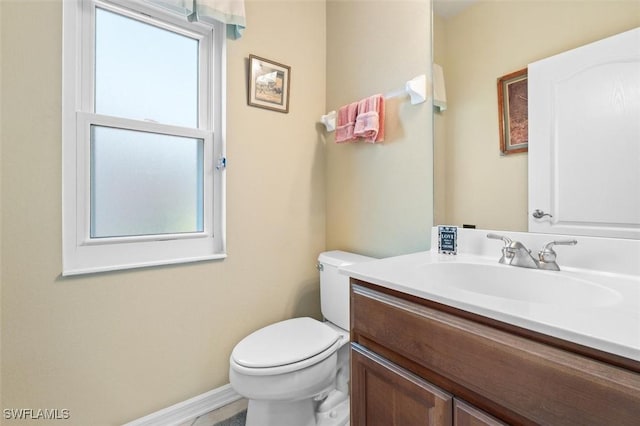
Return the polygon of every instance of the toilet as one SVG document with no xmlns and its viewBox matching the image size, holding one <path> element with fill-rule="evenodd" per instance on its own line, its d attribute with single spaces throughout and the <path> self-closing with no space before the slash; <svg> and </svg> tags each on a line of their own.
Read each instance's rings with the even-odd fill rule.
<svg viewBox="0 0 640 426">
<path fill-rule="evenodd" d="M 306 317 L 290 319 L 269 325 L 252 333 L 239 342 L 233 350 L 230 359 L 229 381 L 237 393 L 248 399 L 246 426 L 340 426 L 349 424 L 349 277 L 338 272 L 339 267 L 351 264 L 375 260 L 369 257 L 341 251 L 330 251 L 319 254 L 317 267 L 320 273 L 320 287 L 321 309 L 325 322 Z"/>
</svg>

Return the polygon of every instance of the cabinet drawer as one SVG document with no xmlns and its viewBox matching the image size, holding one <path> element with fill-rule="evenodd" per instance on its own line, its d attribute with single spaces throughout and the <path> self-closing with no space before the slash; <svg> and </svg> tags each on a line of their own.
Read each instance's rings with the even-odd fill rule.
<svg viewBox="0 0 640 426">
<path fill-rule="evenodd" d="M 368 347 L 440 387 L 507 422 L 518 424 L 593 425 L 613 424 L 620 425 L 637 425 L 640 418 L 640 378 L 639 374 L 517 336 L 465 319 L 357 285 L 353 285 L 351 297 L 352 340 Z"/>
</svg>

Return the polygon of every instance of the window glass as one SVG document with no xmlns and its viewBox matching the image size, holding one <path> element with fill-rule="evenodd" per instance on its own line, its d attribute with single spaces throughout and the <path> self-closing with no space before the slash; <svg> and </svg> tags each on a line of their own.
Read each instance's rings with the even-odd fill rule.
<svg viewBox="0 0 640 426">
<path fill-rule="evenodd" d="M 95 49 L 95 113 L 194 128 L 198 126 L 198 40 L 160 28 L 97 7 L 96 12 Z"/>
<path fill-rule="evenodd" d="M 91 130 L 91 167 L 90 238 L 149 235 L 158 234 L 203 232 L 203 160 L 204 140 L 92 125 Z"/>
</svg>

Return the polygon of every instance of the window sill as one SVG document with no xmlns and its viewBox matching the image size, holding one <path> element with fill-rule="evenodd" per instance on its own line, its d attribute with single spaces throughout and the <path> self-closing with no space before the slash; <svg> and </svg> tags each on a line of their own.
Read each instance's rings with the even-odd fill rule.
<svg viewBox="0 0 640 426">
<path fill-rule="evenodd" d="M 63 270 L 62 276 L 66 277 L 89 274 L 115 271 L 150 267 L 168 265 L 191 263 L 212 260 L 221 260 L 227 257 L 227 253 L 220 253 L 204 256 L 187 258 L 166 260 L 152 261 L 118 265 L 112 265 L 99 267 L 79 268 L 68 268 Z"/>
</svg>

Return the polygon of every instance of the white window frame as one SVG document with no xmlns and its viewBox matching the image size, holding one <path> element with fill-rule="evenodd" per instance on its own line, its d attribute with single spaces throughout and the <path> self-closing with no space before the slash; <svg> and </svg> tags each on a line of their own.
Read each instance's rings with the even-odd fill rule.
<svg viewBox="0 0 640 426">
<path fill-rule="evenodd" d="M 225 104 L 225 24 L 211 25 L 189 22 L 183 17 L 137 0 L 74 0 L 63 2 L 63 67 L 62 126 L 63 170 L 63 276 L 169 264 L 226 258 L 225 235 L 225 116 L 223 108 Z M 90 130 L 93 125 L 201 139 L 204 141 L 204 211 L 202 232 L 103 238 L 90 238 Z M 146 121 L 96 114 L 94 110 L 94 69 L 95 11 L 98 7 L 199 40 L 199 83 L 198 128 L 189 128 Z"/>
</svg>

